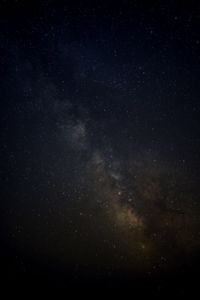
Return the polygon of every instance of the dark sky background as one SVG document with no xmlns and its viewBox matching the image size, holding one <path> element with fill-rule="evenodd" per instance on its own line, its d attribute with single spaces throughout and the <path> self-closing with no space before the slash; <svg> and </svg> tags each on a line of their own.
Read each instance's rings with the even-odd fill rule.
<svg viewBox="0 0 200 300">
<path fill-rule="evenodd" d="M 1 122 L 0 166 L 1 182 L 1 223 L 0 230 L 2 274 L 6 283 L 23 287 L 24 285 L 64 287 L 97 286 L 116 287 L 123 286 L 134 288 L 146 286 L 155 293 L 176 288 L 181 294 L 191 278 L 194 286 L 199 268 L 200 232 L 200 205 L 199 201 L 200 157 L 200 8 L 199 1 L 91 1 L 6 1 L 0 1 L 0 89 L 1 104 L 0 108 Z"/>
</svg>

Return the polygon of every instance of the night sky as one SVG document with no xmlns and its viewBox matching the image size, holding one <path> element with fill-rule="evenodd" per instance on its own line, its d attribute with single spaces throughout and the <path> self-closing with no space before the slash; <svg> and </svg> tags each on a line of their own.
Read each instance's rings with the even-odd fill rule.
<svg viewBox="0 0 200 300">
<path fill-rule="evenodd" d="M 200 267 L 199 259 L 200 243 L 200 88 L 200 1 L 103 1 L 24 1 L 0 0 L 0 117 L 1 126 L 0 137 L 0 172 L 1 180 L 0 199 L 1 215 L 0 234 L 1 274 L 8 285 L 59 287 L 130 287 L 134 289 L 147 287 L 155 292 L 168 290 L 174 288 L 183 294 L 190 277 L 194 286 Z"/>
</svg>

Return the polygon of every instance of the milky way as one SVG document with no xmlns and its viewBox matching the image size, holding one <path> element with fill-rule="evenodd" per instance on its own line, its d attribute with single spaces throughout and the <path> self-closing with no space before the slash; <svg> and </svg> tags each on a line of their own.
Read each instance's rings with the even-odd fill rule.
<svg viewBox="0 0 200 300">
<path fill-rule="evenodd" d="M 48 112 L 53 119 L 51 132 L 45 133 L 36 148 L 45 149 L 41 156 L 37 157 L 37 167 L 44 172 L 44 178 L 38 182 L 31 192 L 35 196 L 29 195 L 30 186 L 29 177 L 23 177 L 23 183 L 27 181 L 28 197 L 34 197 L 31 201 L 25 199 L 20 210 L 9 211 L 12 217 L 11 228 L 12 236 L 18 245 L 22 243 L 25 248 L 34 247 L 49 259 L 59 260 L 61 264 L 66 264 L 72 261 L 78 265 L 86 265 L 114 270 L 128 270 L 140 272 L 152 272 L 156 269 L 173 268 L 181 254 L 190 255 L 199 248 L 198 229 L 199 221 L 198 217 L 199 207 L 195 193 L 191 188 L 186 170 L 178 168 L 172 161 L 151 149 L 135 149 L 132 141 L 116 154 L 113 137 L 98 135 L 99 125 L 92 119 L 87 109 L 87 114 L 81 112 L 79 118 L 74 118 L 72 113 L 73 105 L 67 102 L 60 102 L 52 96 L 52 101 L 49 105 Z M 100 139 L 99 145 L 93 142 L 93 136 L 95 132 Z M 29 170 L 31 177 L 35 171 Z M 90 123 L 95 125 L 94 129 L 90 127 Z M 40 98 L 40 111 L 42 106 Z"/>
<path fill-rule="evenodd" d="M 78 278 L 102 276 L 97 282 L 117 277 L 120 282 L 137 278 L 161 278 L 175 273 L 184 274 L 197 263 L 200 247 L 199 164 L 200 160 L 199 111 L 199 33 L 198 4 L 156 4 L 151 6 L 147 3 L 124 1 L 121 6 L 113 4 L 79 4 L 65 3 L 59 4 L 54 1 L 44 1 L 44 5 L 31 3 L 29 8 L 24 2 L 10 4 L 2 3 L 1 56 L 2 94 L 1 120 L 2 124 L 1 145 L 2 204 L 1 225 L 2 254 L 5 261 L 6 279 L 16 282 L 35 278 L 44 271 L 50 277 L 45 280 L 65 287 L 65 278 L 69 278 L 74 284 L 79 284 Z"/>
</svg>

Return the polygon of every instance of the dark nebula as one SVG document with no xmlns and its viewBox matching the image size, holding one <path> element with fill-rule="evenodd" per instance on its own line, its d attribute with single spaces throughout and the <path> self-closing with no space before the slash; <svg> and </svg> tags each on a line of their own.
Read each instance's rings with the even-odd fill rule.
<svg viewBox="0 0 200 300">
<path fill-rule="evenodd" d="M 198 1 L 99 1 L 10 1 L 0 2 L 1 145 L 0 158 L 1 168 L 1 274 L 10 286 L 80 287 L 129 287 L 134 290 L 142 288 L 155 293 L 176 290 L 182 295 L 186 289 L 193 290 L 198 283 L 200 239 L 200 204 L 199 200 L 200 158 L 200 5 Z"/>
</svg>

